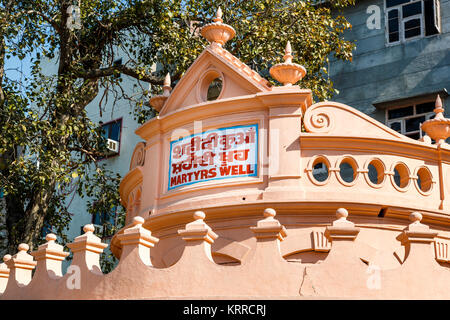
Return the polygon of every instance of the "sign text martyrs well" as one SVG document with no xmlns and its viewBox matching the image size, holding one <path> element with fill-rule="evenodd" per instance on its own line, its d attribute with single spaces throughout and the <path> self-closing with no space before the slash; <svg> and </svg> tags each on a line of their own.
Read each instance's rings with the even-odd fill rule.
<svg viewBox="0 0 450 320">
<path fill-rule="evenodd" d="M 211 130 L 179 139 L 171 142 L 169 170 L 169 179 L 168 188 L 169 190 L 182 186 L 210 180 L 252 176 L 257 176 L 258 140 L 258 124 L 252 124 Z"/>
</svg>

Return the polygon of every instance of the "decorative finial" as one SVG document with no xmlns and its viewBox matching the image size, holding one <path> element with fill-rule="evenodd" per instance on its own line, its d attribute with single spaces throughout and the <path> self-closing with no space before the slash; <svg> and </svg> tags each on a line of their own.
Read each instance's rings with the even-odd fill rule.
<svg viewBox="0 0 450 320">
<path fill-rule="evenodd" d="M 83 231 L 86 233 L 93 233 L 95 230 L 95 226 L 94 228 L 93 224 L 88 224 L 83 227 Z"/>
<path fill-rule="evenodd" d="M 422 217 L 423 217 L 421 213 L 417 212 L 412 212 L 409 217 L 410 221 L 412 221 L 414 223 L 420 223 L 422 219 Z"/>
<path fill-rule="evenodd" d="M 215 22 L 220 23 L 222 23 L 223 22 L 222 17 L 223 14 L 221 9 L 219 6 L 216 12 L 216 18 L 212 20 Z"/>
<path fill-rule="evenodd" d="M 163 96 L 169 97 L 167 96 L 169 96 L 172 89 L 171 86 L 171 78 L 169 73 L 167 73 L 164 80 L 163 89 Z"/>
<path fill-rule="evenodd" d="M 194 212 L 193 216 L 194 220 L 204 220 L 206 216 L 204 212 L 202 211 L 198 211 Z"/>
<path fill-rule="evenodd" d="M 435 118 L 439 118 L 440 119 L 444 118 L 443 114 L 444 110 L 443 106 L 442 101 L 439 95 L 438 94 L 435 103 L 435 109 L 433 110 L 436 115 Z"/>
<path fill-rule="evenodd" d="M 222 11 L 219 6 L 216 13 L 216 18 L 213 19 L 213 23 L 210 23 L 202 27 L 201 32 L 202 36 L 208 40 L 211 44 L 215 43 L 221 46 L 234 37 L 236 33 L 233 27 L 223 23 L 222 16 Z"/>
<path fill-rule="evenodd" d="M 285 61 L 285 63 L 292 63 L 292 57 L 293 59 L 292 52 L 290 41 L 288 41 L 286 45 L 285 52 L 285 54 L 283 58 Z"/>
<path fill-rule="evenodd" d="M 423 131 L 425 131 L 429 137 L 436 141 L 436 144 L 439 145 L 445 144 L 445 140 L 450 137 L 450 119 L 444 117 L 444 109 L 442 101 L 439 94 L 436 99 L 434 111 L 436 115 L 433 119 L 430 119 L 424 122 L 421 127 Z"/>
<path fill-rule="evenodd" d="M 55 234 L 51 233 L 47 234 L 45 238 L 47 242 L 54 242 L 57 238 Z"/>
<path fill-rule="evenodd" d="M 149 101 L 149 103 L 155 110 L 159 112 L 161 110 L 169 96 L 172 89 L 171 86 L 171 78 L 169 73 L 167 73 L 164 79 L 163 86 L 163 94 L 152 97 Z"/>
<path fill-rule="evenodd" d="M 348 211 L 344 208 L 340 208 L 336 210 L 336 217 L 340 220 L 346 220 L 346 219 L 348 216 Z"/>
<path fill-rule="evenodd" d="M 267 218 L 274 218 L 276 215 L 276 211 L 274 209 L 270 208 L 266 208 L 264 211 L 264 217 Z"/>
<path fill-rule="evenodd" d="M 163 85 L 165 86 L 169 86 L 170 88 L 171 84 L 171 78 L 169 73 L 167 73 L 165 77 Z"/>
<path fill-rule="evenodd" d="M 29 245 L 25 243 L 20 243 L 18 247 L 19 251 L 23 251 L 27 252 L 29 249 Z"/>
<path fill-rule="evenodd" d="M 296 83 L 303 78 L 306 74 L 306 69 L 302 66 L 298 64 L 292 63 L 292 49 L 289 40 L 286 45 L 284 58 L 285 62 L 274 65 L 270 70 L 270 73 L 273 78 L 279 82 L 283 83 L 284 86 L 291 86 Z"/>
<path fill-rule="evenodd" d="M 145 221 L 143 217 L 139 216 L 137 216 L 133 218 L 132 222 L 134 226 L 138 225 L 142 225 Z"/>
</svg>

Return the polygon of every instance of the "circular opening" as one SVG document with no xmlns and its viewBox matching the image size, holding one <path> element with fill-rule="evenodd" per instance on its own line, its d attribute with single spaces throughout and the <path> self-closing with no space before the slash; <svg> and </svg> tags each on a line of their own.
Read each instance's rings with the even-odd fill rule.
<svg viewBox="0 0 450 320">
<path fill-rule="evenodd" d="M 374 184 L 381 184 L 384 180 L 384 167 L 381 161 L 377 160 L 373 160 L 369 163 L 368 168 L 368 176 L 370 181 Z"/>
<path fill-rule="evenodd" d="M 349 183 L 353 182 L 356 176 L 356 171 L 353 164 L 349 163 L 349 161 L 347 160 L 342 161 L 339 166 L 340 172 L 339 172 L 341 179 L 348 183 Z"/>
<path fill-rule="evenodd" d="M 423 167 L 418 170 L 417 175 L 418 176 L 417 183 L 420 190 L 424 192 L 431 190 L 432 184 L 432 177 L 430 172 L 427 168 Z"/>
<path fill-rule="evenodd" d="M 209 101 L 216 100 L 219 96 L 222 90 L 223 82 L 222 84 L 222 80 L 220 77 L 216 77 L 218 78 L 213 79 L 210 83 L 207 90 L 207 101 Z"/>
<path fill-rule="evenodd" d="M 403 164 L 397 164 L 394 169 L 394 181 L 396 185 L 400 188 L 405 188 L 409 183 L 409 172 L 407 167 Z"/>
<path fill-rule="evenodd" d="M 314 162 L 313 167 L 312 174 L 315 180 L 317 180 L 319 182 L 323 182 L 327 180 L 329 176 L 329 173 L 328 168 L 324 160 L 322 159 L 318 159 Z"/>
</svg>

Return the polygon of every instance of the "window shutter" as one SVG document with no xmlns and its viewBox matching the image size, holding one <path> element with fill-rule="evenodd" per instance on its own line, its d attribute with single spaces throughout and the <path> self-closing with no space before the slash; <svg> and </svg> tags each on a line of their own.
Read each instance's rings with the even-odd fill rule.
<svg viewBox="0 0 450 320">
<path fill-rule="evenodd" d="M 439 0 L 424 0 L 424 4 L 425 26 L 425 34 L 426 36 L 435 34 L 440 33 L 440 4 Z"/>
<path fill-rule="evenodd" d="M 437 31 L 437 33 L 440 33 L 441 31 L 441 25 L 440 8 L 440 0 L 433 0 L 434 4 L 434 25 Z"/>
</svg>

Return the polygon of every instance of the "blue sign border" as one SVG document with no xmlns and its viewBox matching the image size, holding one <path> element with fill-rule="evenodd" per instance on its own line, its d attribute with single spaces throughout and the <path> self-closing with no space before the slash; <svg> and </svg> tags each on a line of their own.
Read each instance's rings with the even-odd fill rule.
<svg viewBox="0 0 450 320">
<path fill-rule="evenodd" d="M 168 191 L 175 189 L 182 186 L 192 185 L 192 184 L 204 182 L 212 180 L 216 180 L 231 179 L 241 177 L 249 177 L 258 175 L 258 162 L 259 146 L 258 133 L 259 135 L 258 127 L 258 123 L 246 125 L 241 125 L 235 126 L 209 130 L 199 133 L 188 136 L 186 136 L 170 142 L 169 169 Z M 203 135 L 207 133 L 221 131 L 231 129 L 240 128 L 244 128 L 246 127 L 256 127 L 256 137 L 255 141 L 256 147 L 256 162 L 253 166 L 254 172 L 253 174 L 244 174 L 233 176 L 211 178 L 203 180 L 197 181 L 189 182 L 172 187 L 170 187 L 172 156 L 172 148 L 174 143 L 178 142 L 187 138 L 191 138 L 199 135 Z"/>
</svg>

